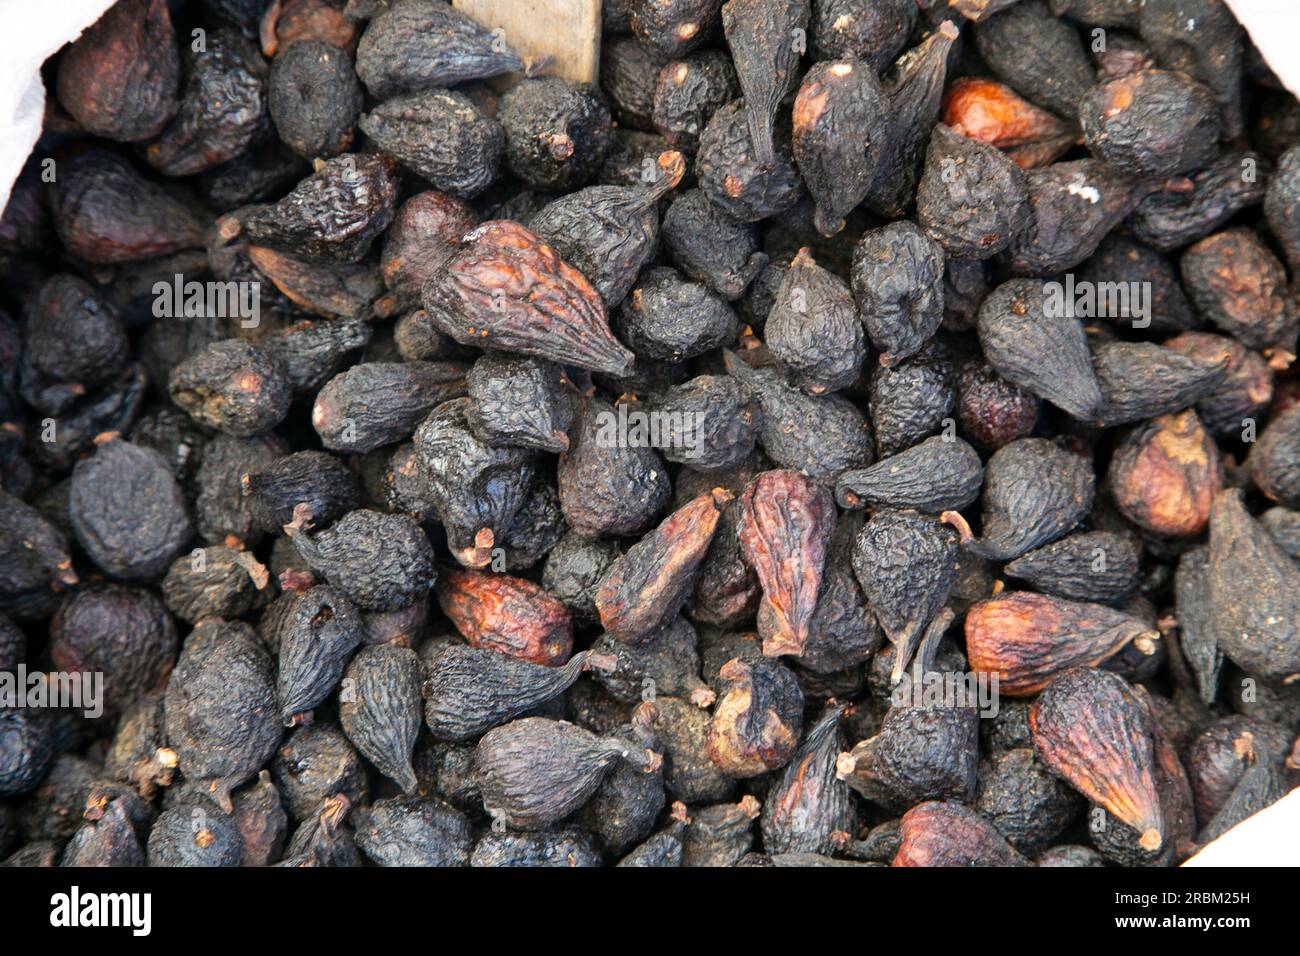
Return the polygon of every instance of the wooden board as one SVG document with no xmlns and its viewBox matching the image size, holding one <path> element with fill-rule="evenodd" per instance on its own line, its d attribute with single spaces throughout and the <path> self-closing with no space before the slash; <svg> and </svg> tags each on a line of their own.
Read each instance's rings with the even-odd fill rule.
<svg viewBox="0 0 1300 956">
<path fill-rule="evenodd" d="M 542 74 L 560 76 L 576 82 L 595 83 L 598 78 L 601 20 L 601 0 L 453 0 L 453 5 L 490 29 L 503 28 L 505 42 L 523 57 L 547 56 L 551 60 Z"/>
</svg>

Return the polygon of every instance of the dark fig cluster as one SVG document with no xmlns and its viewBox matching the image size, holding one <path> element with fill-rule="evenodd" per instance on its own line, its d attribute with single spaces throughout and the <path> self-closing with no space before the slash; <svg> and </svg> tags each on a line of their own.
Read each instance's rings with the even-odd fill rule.
<svg viewBox="0 0 1300 956">
<path fill-rule="evenodd" d="M 1300 784 L 1300 105 L 1222 0 L 604 0 L 593 36 L 560 21 L 547 51 L 509 25 L 526 4 L 416 0 L 120 0 L 44 65 L 45 125 L 0 214 L 0 859 L 13 866 L 393 867 L 1179 866 Z M 560 52 L 599 41 L 581 81 Z"/>
</svg>

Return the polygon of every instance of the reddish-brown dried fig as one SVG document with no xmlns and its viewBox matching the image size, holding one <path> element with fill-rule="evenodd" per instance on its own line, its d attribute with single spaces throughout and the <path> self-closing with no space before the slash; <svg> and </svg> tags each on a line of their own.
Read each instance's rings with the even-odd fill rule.
<svg viewBox="0 0 1300 956">
<path fill-rule="evenodd" d="M 1076 666 L 1096 666 L 1133 641 L 1143 653 L 1154 654 L 1159 633 L 1137 618 L 1101 604 L 1072 601 L 1032 592 L 1011 592 L 975 604 L 968 610 L 965 622 L 966 650 L 971 669 L 998 675 L 998 691 L 1015 697 L 1035 694 L 1066 669 Z"/>
<path fill-rule="evenodd" d="M 1200 533 L 1208 522 L 1212 500 L 1223 486 L 1223 469 L 1217 447 L 1203 428 L 1194 410 L 1188 409 L 1178 413 L 1160 416 L 1133 430 L 1121 443 L 1113 455 L 1108 474 L 1115 503 L 1123 515 L 1149 532 L 1172 537 L 1189 537 Z"/>
<path fill-rule="evenodd" d="M 754 568 L 764 595 L 763 603 L 776 629 L 762 645 L 765 655 L 800 654 L 807 640 L 810 622 L 816 607 L 827 552 L 834 529 L 836 514 L 831 493 L 796 471 L 776 470 L 761 474 L 741 493 L 738 533 L 744 558 Z"/>
<path fill-rule="evenodd" d="M 1048 765 L 1082 794 L 1140 833 L 1139 845 L 1148 852 L 1159 848 L 1165 839 L 1160 800 L 1156 788 L 1151 717 L 1145 703 L 1121 676 L 1092 668 L 1074 668 L 1049 683 L 1030 710 L 1029 721 L 1035 749 Z"/>
<path fill-rule="evenodd" d="M 933 801 L 918 805 L 907 812 L 900 820 L 901 845 L 891 864 L 896 867 L 923 867 L 1030 866 L 1030 862 L 1013 848 L 989 821 L 964 805 L 947 801 Z"/>
<path fill-rule="evenodd" d="M 1059 118 L 1024 99 L 1008 86 L 986 77 L 961 77 L 950 85 L 943 102 L 942 122 L 969 138 L 994 146 L 1006 152 L 1021 167 L 1027 169 L 1046 165 L 1081 139 L 1080 132 Z"/>
<path fill-rule="evenodd" d="M 638 643 L 659 631 L 677 615 L 691 593 L 699 567 L 710 545 L 722 510 L 734 497 L 728 490 L 718 488 L 696 498 L 672 514 L 615 562 L 606 573 L 595 596 L 595 603 L 606 631 L 620 641 Z"/>
<path fill-rule="evenodd" d="M 459 343 L 535 356 L 614 375 L 627 374 L 635 357 L 612 336 L 600 294 L 582 274 L 562 260 L 556 250 L 518 223 L 496 219 L 466 234 L 463 244 L 424 287 L 423 300 L 430 322 Z"/>
<path fill-rule="evenodd" d="M 798 681 L 790 670 L 776 661 L 761 659 L 751 662 L 734 657 L 722 666 L 718 675 L 726 690 L 716 704 L 708 736 L 708 752 L 713 763 L 729 776 L 736 778 L 752 777 L 784 765 L 792 756 L 801 736 L 804 695 Z"/>
<path fill-rule="evenodd" d="M 831 701 L 817 724 L 810 729 L 802 744 L 763 803 L 761 827 L 766 850 L 771 853 L 829 853 L 856 831 L 856 814 L 847 783 L 837 778 L 836 759 L 840 749 L 839 725 L 846 708 Z"/>
<path fill-rule="evenodd" d="M 166 0 L 118 0 L 67 49 L 58 64 L 57 89 L 59 102 L 88 133 L 123 142 L 146 140 L 158 135 L 176 112 L 180 65 L 174 30 Z"/>
<path fill-rule="evenodd" d="M 442 610 L 472 646 L 490 648 L 533 663 L 554 666 L 564 663 L 571 653 L 573 643 L 572 626 L 568 610 L 562 603 L 532 582 L 503 574 L 448 570 L 439 575 L 435 592 Z"/>
</svg>

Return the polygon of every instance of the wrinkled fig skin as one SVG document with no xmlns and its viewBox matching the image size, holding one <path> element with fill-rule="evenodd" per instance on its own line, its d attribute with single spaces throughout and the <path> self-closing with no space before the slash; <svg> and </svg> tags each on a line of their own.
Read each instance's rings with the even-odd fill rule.
<svg viewBox="0 0 1300 956">
<path fill-rule="evenodd" d="M 939 116 L 952 45 L 959 38 L 959 30 L 951 20 L 946 20 L 919 44 L 899 57 L 886 82 L 889 114 L 893 127 L 882 146 L 874 178 L 866 198 L 866 204 L 873 213 L 889 218 L 901 217 L 912 204 L 931 133 Z"/>
<path fill-rule="evenodd" d="M 467 368 L 459 363 L 441 362 L 371 362 L 356 365 L 327 382 L 317 395 L 312 411 L 312 424 L 327 449 L 347 453 L 364 453 L 409 437 L 421 421 L 438 405 L 464 395 Z"/>
<path fill-rule="evenodd" d="M 1214 618 L 1210 587 L 1210 554 L 1207 546 L 1202 545 L 1184 552 L 1180 557 L 1174 579 L 1176 605 L 1178 609 L 1179 650 L 1194 679 L 1201 700 L 1208 706 L 1213 704 L 1218 692 L 1219 681 L 1225 658 L 1214 629 Z"/>
<path fill-rule="evenodd" d="M 724 691 L 716 702 L 708 737 L 708 753 L 715 765 L 729 776 L 740 780 L 782 767 L 792 755 L 801 735 L 803 724 L 804 695 L 794 674 L 782 664 L 766 658 L 749 663 L 734 658 L 722 666 L 718 676 Z"/>
<path fill-rule="evenodd" d="M 946 799 L 969 801 L 975 796 L 977 781 L 979 719 L 973 707 L 913 706 L 895 704 L 887 713 L 878 734 L 859 743 L 837 759 L 837 774 L 860 795 L 895 812 L 925 800 Z"/>
<path fill-rule="evenodd" d="M 383 8 L 368 24 L 357 46 L 356 72 L 372 96 L 381 100 L 402 93 L 437 87 L 449 87 L 467 80 L 481 79 L 524 69 L 524 62 L 489 31 L 464 13 L 436 0 L 401 0 Z M 437 43 L 429 43 L 430 37 L 437 37 Z"/>
<path fill-rule="evenodd" d="M 1092 509 L 1095 491 L 1095 478 L 1088 461 L 1046 439 L 1026 438 L 1008 444 L 994 453 L 986 464 L 983 496 L 982 537 L 976 540 L 969 536 L 969 529 L 960 515 L 948 511 L 943 517 L 962 532 L 964 546 L 984 557 L 998 561 L 1016 558 L 1067 533 Z"/>
<path fill-rule="evenodd" d="M 649 769 L 645 769 L 632 762 L 625 761 L 617 766 L 603 781 L 591 801 L 578 815 L 578 820 L 592 831 L 610 854 L 621 854 L 651 834 L 667 803 L 662 762 Z M 649 713 L 643 710 L 630 715 L 628 721 L 613 730 L 614 736 L 636 743 L 648 751 L 658 753 L 662 746 L 654 733 Z"/>
<path fill-rule="evenodd" d="M 50 722 L 38 712 L 13 708 L 6 708 L 0 712 L 0 768 L 0 796 L 8 797 L 23 794 L 35 789 L 45 777 L 55 757 Z"/>
<path fill-rule="evenodd" d="M 550 203 L 529 222 L 530 229 L 554 247 L 561 257 L 588 278 L 597 290 L 608 308 L 614 308 L 630 291 L 640 270 L 653 256 L 660 226 L 659 201 L 680 183 L 686 168 L 685 158 L 675 151 L 665 151 L 659 157 L 653 181 L 633 187 L 591 186 Z"/>
<path fill-rule="evenodd" d="M 943 124 L 936 125 L 926 152 L 925 166 L 916 193 L 916 213 L 919 227 L 953 257 L 987 259 L 1002 251 L 1030 223 L 1031 212 L 1027 176 L 1011 160 L 995 148 L 960 135 Z"/>
<path fill-rule="evenodd" d="M 552 832 L 531 833 L 487 832 L 474 847 L 469 863 L 471 867 L 549 867 L 566 868 L 603 866 L 602 856 L 594 838 L 588 832 L 575 828 L 565 828 Z"/>
<path fill-rule="evenodd" d="M 760 823 L 765 848 L 772 853 L 800 852 L 829 854 L 839 847 L 842 840 L 856 831 L 857 816 L 847 784 L 837 777 L 836 760 L 841 749 L 840 726 L 844 707 L 830 707 L 824 716 L 808 731 L 799 749 L 791 759 L 765 801 Z"/>
<path fill-rule="evenodd" d="M 1192 331 L 1181 334 L 1165 342 L 1166 347 L 1205 365 L 1227 364 L 1226 375 L 1221 385 L 1197 403 L 1197 413 L 1205 427 L 1218 437 L 1240 436 L 1246 420 L 1258 420 L 1274 396 L 1273 372 L 1260 354 L 1246 349 L 1239 341 L 1221 335 Z"/>
<path fill-rule="evenodd" d="M 1201 425 L 1194 410 L 1189 409 L 1176 414 L 1161 416 L 1135 428 L 1121 440 L 1112 457 L 1107 477 L 1116 506 L 1125 517 L 1150 533 L 1171 537 L 1188 537 L 1201 533 L 1209 519 L 1213 498 L 1224 485 L 1224 472 L 1218 449 Z"/>
<path fill-rule="evenodd" d="M 238 867 L 243 860 L 243 839 L 235 822 L 227 815 L 210 806 L 180 804 L 162 813 L 155 822 L 149 834 L 146 852 L 148 866 L 177 867 Z"/>
<path fill-rule="evenodd" d="M 616 28 L 610 21 L 615 15 L 613 8 L 626 7 L 628 22 L 625 28 L 615 32 L 631 32 L 639 44 L 653 55 L 662 59 L 681 55 L 706 42 L 715 31 L 721 0 L 613 0 L 604 11 L 606 29 L 612 31 Z"/>
<path fill-rule="evenodd" d="M 939 328 L 944 312 L 944 249 L 909 221 L 902 221 L 868 232 L 854 249 L 852 271 L 853 288 L 860 315 L 873 345 L 881 352 L 880 363 L 887 367 L 894 367 L 920 350 Z"/>
<path fill-rule="evenodd" d="M 670 501 L 671 484 L 666 467 L 654 449 L 618 441 L 619 411 L 594 397 L 586 401 L 570 434 L 570 447 L 560 458 L 558 469 L 558 488 L 565 517 L 574 530 L 589 537 L 635 535 L 645 530 Z"/>
<path fill-rule="evenodd" d="M 1227 5 L 1206 0 L 1188 2 L 1176 0 L 1151 0 L 1140 8 L 1137 25 L 1139 34 L 1167 69 L 1181 71 L 1211 88 L 1222 117 L 1223 137 L 1228 139 L 1240 136 L 1243 125 L 1240 73 L 1243 50 L 1242 31 Z M 1188 17 L 1195 19 L 1196 29 L 1187 30 Z"/>
<path fill-rule="evenodd" d="M 498 445 L 510 445 L 555 453 L 566 451 L 569 446 L 568 431 L 574 419 L 576 397 L 562 369 L 542 360 L 489 352 L 475 362 L 467 377 L 467 394 L 471 401 L 466 410 L 467 424 L 483 442 Z"/>
<path fill-rule="evenodd" d="M 864 520 L 861 515 L 845 514 L 839 519 L 827 558 L 817 602 L 809 627 L 809 638 L 798 660 L 798 667 L 814 674 L 836 675 L 868 660 L 885 639 L 853 571 L 851 555 Z M 760 637 L 766 639 L 772 635 L 771 614 L 765 614 L 758 620 Z"/>
<path fill-rule="evenodd" d="M 663 758 L 653 751 L 637 749 L 633 743 L 612 738 L 601 738 L 573 724 L 541 718 L 524 718 L 487 732 L 480 740 L 474 754 L 475 774 L 481 789 L 484 808 L 491 817 L 503 819 L 508 826 L 530 830 L 543 829 L 560 820 L 587 801 L 618 762 L 626 761 L 649 772 L 659 768 Z"/>
<path fill-rule="evenodd" d="M 1156 192 L 1142 201 L 1126 223 L 1136 238 L 1160 252 L 1170 252 L 1208 235 L 1243 209 L 1260 203 L 1264 199 L 1266 186 L 1273 178 L 1266 176 L 1242 176 L 1242 170 L 1256 164 L 1267 173 L 1267 160 L 1250 151 L 1227 151 L 1219 158 L 1190 174 L 1193 187 L 1190 191 Z"/>
<path fill-rule="evenodd" d="M 333 157 L 347 150 L 354 140 L 356 120 L 364 104 L 364 93 L 348 58 L 340 53 L 336 46 L 324 40 L 309 39 L 292 44 L 273 60 L 268 80 L 267 109 L 280 138 L 301 156 L 308 159 Z"/>
<path fill-rule="evenodd" d="M 1210 515 L 1209 587 L 1211 632 L 1227 656 L 1246 672 L 1271 681 L 1293 682 L 1300 677 L 1300 569 L 1243 507 L 1239 492 L 1231 488 L 1217 494 Z"/>
<path fill-rule="evenodd" d="M 420 478 L 446 530 L 449 544 L 456 559 L 465 567 L 482 568 L 491 561 L 492 549 L 505 541 L 513 520 L 523 506 L 535 479 L 534 454 L 524 449 L 480 441 L 470 430 L 468 420 L 472 407 L 471 399 L 446 402 L 434 409 L 415 432 L 414 446 Z"/>
<path fill-rule="evenodd" d="M 911 510 L 880 509 L 863 527 L 855 543 L 852 555 L 852 565 L 867 601 L 895 652 L 891 679 L 895 684 L 900 679 L 931 620 L 945 604 L 956 579 L 959 545 L 957 536 L 938 520 Z"/>
<path fill-rule="evenodd" d="M 688 150 L 697 147 L 700 134 L 716 111 L 736 98 L 739 91 L 734 68 L 728 56 L 720 50 L 705 50 L 665 64 L 658 73 L 653 93 L 652 116 L 653 125 L 671 144 L 680 149 Z"/>
<path fill-rule="evenodd" d="M 1239 227 L 1218 232 L 1197 242 L 1185 252 L 1181 260 L 1181 274 L 1190 299 L 1200 313 L 1212 324 L 1250 348 L 1259 349 L 1269 358 L 1276 350 L 1291 356 L 1296 352 L 1300 312 L 1288 297 L 1285 268 L 1253 230 Z"/>
<path fill-rule="evenodd" d="M 1130 536 L 1110 531 L 1087 531 L 1075 533 L 1031 551 L 1008 563 L 1004 568 L 1005 575 L 1029 582 L 1038 591 L 1061 598 L 1121 606 L 1133 597 L 1139 587 L 1140 549 Z"/>
<path fill-rule="evenodd" d="M 1079 419 L 1089 422 L 1098 416 L 1104 401 L 1093 368 L 1082 323 L 1063 310 L 1042 280 L 1016 279 L 1005 283 L 992 292 L 980 307 L 978 325 L 980 343 L 990 364 L 1006 380 L 1039 396 Z"/>
<path fill-rule="evenodd" d="M 116 438 L 99 447 L 91 457 L 80 460 L 74 468 L 68 494 L 68 515 L 78 543 L 99 569 L 111 576 L 124 579 L 146 579 L 161 576 L 189 542 L 193 532 L 187 503 L 166 461 L 157 452 Z"/>
<path fill-rule="evenodd" d="M 426 662 L 427 678 L 424 683 L 424 715 L 427 726 L 437 739 L 458 742 L 475 741 L 482 733 L 536 708 L 562 694 L 588 669 L 593 652 L 581 651 L 560 666 L 543 666 L 484 647 L 450 645 Z"/>
<path fill-rule="evenodd" d="M 830 493 L 794 471 L 769 471 L 758 476 L 741 494 L 738 533 L 743 557 L 756 573 L 763 592 L 763 605 L 772 616 L 776 631 L 763 643 L 765 655 L 800 654 L 808 638 L 809 621 L 815 610 L 827 552 L 834 531 L 835 511 Z"/>
<path fill-rule="evenodd" d="M 324 452 L 302 451 L 280 458 L 266 466 L 246 473 L 241 480 L 241 488 L 263 532 L 273 533 L 293 521 L 295 508 L 305 503 L 313 522 L 321 526 L 327 525 L 360 505 L 360 494 L 356 477 L 339 458 Z"/>
<path fill-rule="evenodd" d="M 241 154 L 264 132 L 269 124 L 266 100 L 267 66 L 253 42 L 233 30 L 222 28 L 209 31 L 202 49 L 197 51 L 192 47 L 186 78 L 175 117 L 159 137 L 144 148 L 144 158 L 157 170 L 167 176 L 187 176 L 201 173 Z"/>
<path fill-rule="evenodd" d="M 299 183 L 286 197 L 271 205 L 251 207 L 242 217 L 242 230 L 253 243 L 307 258 L 332 263 L 356 263 L 363 259 L 376 238 L 388 227 L 395 215 L 400 182 L 396 164 L 389 158 L 376 154 L 357 156 L 348 154 L 328 160 L 313 174 Z"/>
<path fill-rule="evenodd" d="M 108 384 L 123 370 L 128 358 L 128 341 L 117 311 L 85 281 L 70 275 L 58 275 L 44 283 L 25 321 L 26 348 L 21 365 L 21 392 L 27 403 L 39 411 L 54 415 L 64 412 L 91 387 Z"/>
<path fill-rule="evenodd" d="M 575 624 L 597 624 L 599 615 L 595 605 L 595 592 L 608 569 L 621 553 L 617 543 L 609 540 L 590 539 L 574 530 L 569 530 L 554 546 L 548 554 L 541 578 L 543 588 L 567 607 Z M 734 520 L 730 527 L 734 536 Z M 720 535 L 715 537 L 715 548 Z M 734 504 L 724 515 L 734 509 Z"/>
<path fill-rule="evenodd" d="M 213 344 L 174 368 L 168 380 L 168 391 L 171 398 L 199 424 L 238 437 L 247 437 L 263 433 L 281 422 L 288 412 L 292 396 L 291 386 L 283 366 L 271 352 L 241 339 L 230 339 Z"/>
<path fill-rule="evenodd" d="M 765 166 L 774 162 L 773 126 L 780 101 L 793 89 L 798 81 L 800 49 L 791 41 L 795 31 L 806 32 L 811 16 L 811 4 L 806 0 L 729 0 L 722 7 L 723 30 L 732 54 L 740 87 L 745 96 L 746 118 L 758 161 Z"/>
<path fill-rule="evenodd" d="M 180 70 L 175 34 L 166 0 L 126 0 L 114 4 L 69 47 L 58 62 L 57 87 L 59 102 L 88 133 L 121 142 L 145 141 L 158 135 L 176 112 Z"/>
<path fill-rule="evenodd" d="M 1108 426 L 1134 423 L 1185 409 L 1210 396 L 1222 386 L 1228 373 L 1228 359 L 1216 365 L 1205 364 L 1166 348 L 1149 343 L 1099 342 L 1091 348 L 1092 362 L 1103 401 L 1098 417 L 1099 423 Z"/>
<path fill-rule="evenodd" d="M 277 706 L 272 662 L 246 625 L 212 619 L 202 622 L 188 638 L 168 684 L 164 703 L 168 744 L 176 751 L 181 772 L 190 780 L 202 786 L 225 812 L 231 812 L 231 791 L 254 776 L 273 754 L 283 735 Z"/>
<path fill-rule="evenodd" d="M 1020 867 L 1032 864 L 1013 848 L 989 821 L 964 805 L 949 801 L 936 801 L 919 804 L 904 815 L 900 823 L 901 844 L 890 865 L 900 867 Z"/>
<path fill-rule="evenodd" d="M 681 609 L 690 595 L 698 569 L 712 540 L 721 512 L 734 498 L 729 491 L 719 488 L 697 498 L 678 510 L 615 561 L 602 580 L 594 598 L 602 625 L 611 636 L 631 644 L 641 643 L 672 620 Z"/>
<path fill-rule="evenodd" d="M 597 639 L 591 650 L 601 656 L 592 674 L 613 698 L 625 704 L 636 705 L 652 688 L 655 694 L 686 698 L 701 706 L 709 706 L 716 698 L 716 694 L 700 679 L 700 661 L 696 628 L 684 617 L 679 617 L 639 645 L 628 645 L 606 634 Z"/>
<path fill-rule="evenodd" d="M 1284 755 L 1292 745 L 1284 728 L 1269 722 L 1234 715 L 1213 721 L 1193 740 L 1186 760 L 1197 818 L 1208 821 L 1213 820 L 1223 809 L 1251 767 L 1272 762 L 1282 766 Z"/>
<path fill-rule="evenodd" d="M 591 88 L 554 76 L 523 79 L 502 96 L 496 116 L 506 130 L 506 164 L 509 171 L 533 189 L 568 191 L 587 184 L 597 173 L 613 142 L 613 125 L 610 112 L 603 100 Z"/>
<path fill-rule="evenodd" d="M 1268 180 L 1268 186 L 1263 205 L 1269 226 L 1282 247 L 1287 261 L 1294 271 L 1300 263 L 1300 148 L 1293 146 L 1278 159 L 1276 171 Z"/>
<path fill-rule="evenodd" d="M 880 507 L 913 509 L 934 514 L 964 508 L 978 498 L 983 481 L 983 465 L 975 449 L 960 438 L 934 436 L 866 469 L 846 471 L 837 478 L 835 489 L 837 502 L 844 508 Z"/>
<path fill-rule="evenodd" d="M 104 679 L 103 711 L 110 716 L 125 710 L 138 699 L 165 686 L 180 648 L 175 625 L 163 604 L 151 590 L 115 584 L 95 584 L 77 589 L 62 602 L 50 623 L 50 656 L 58 670 L 69 673 L 103 673 Z"/>
<path fill-rule="evenodd" d="M 531 663 L 547 666 L 559 666 L 569 659 L 573 644 L 572 623 L 568 610 L 563 604 L 532 582 L 502 574 L 447 570 L 439 575 L 436 592 L 441 608 L 459 632 L 473 647 L 491 649 Z"/>
<path fill-rule="evenodd" d="M 1117 675 L 1090 668 L 1076 668 L 1065 672 L 1048 684 L 1030 710 L 1030 723 L 1035 749 L 1049 767 L 1090 800 L 1100 804 L 1121 821 L 1136 830 L 1142 849 L 1155 850 L 1165 842 L 1165 826 L 1156 789 L 1151 720 L 1146 703 Z"/>
<path fill-rule="evenodd" d="M 294 545 L 303 560 L 360 608 L 375 611 L 391 611 L 407 606 L 428 590 L 437 576 L 432 548 L 423 529 L 409 515 L 388 515 L 363 509 L 351 512 L 331 527 L 313 536 L 297 529 L 289 532 Z"/>
<path fill-rule="evenodd" d="M 788 383 L 784 374 L 774 367 L 752 368 L 736 353 L 724 352 L 727 371 L 753 394 L 761 407 L 763 422 L 758 441 L 773 462 L 819 479 L 832 478 L 847 469 L 866 467 L 874 461 L 873 442 L 869 423 L 855 404 L 838 395 L 810 395 Z"/>
<path fill-rule="evenodd" d="M 871 371 L 868 404 L 878 457 L 884 458 L 907 449 L 942 428 L 957 404 L 957 376 L 952 362 L 939 348 L 927 347 L 912 358 L 892 367 L 878 366 Z"/>
<path fill-rule="evenodd" d="M 1029 592 L 1014 592 L 977 603 L 968 610 L 965 622 L 966 650 L 972 670 L 998 675 L 1000 692 L 1012 696 L 1028 696 L 1039 692 L 1057 675 L 1074 666 L 1095 666 L 1118 652 L 1132 641 L 1142 650 L 1153 653 L 1158 634 L 1141 620 L 1100 604 L 1070 601 Z"/>
<path fill-rule="evenodd" d="M 279 619 L 275 644 L 278 650 L 277 696 L 282 720 L 288 725 L 298 722 L 299 717 L 324 701 L 335 689 L 352 654 L 364 639 L 363 624 L 360 614 L 349 600 L 329 586 L 319 585 L 299 594 L 290 594 L 285 598 L 290 604 Z"/>
<path fill-rule="evenodd" d="M 1066 783 L 1051 772 L 1029 746 L 993 754 L 981 762 L 979 773 L 979 792 L 975 806 L 1019 852 L 1030 854 L 1041 852 L 1062 835 L 1078 817 L 1085 803 Z"/>
<path fill-rule="evenodd" d="M 873 69 L 857 58 L 818 62 L 804 75 L 793 106 L 793 150 L 798 167 L 816 202 L 815 227 L 824 235 L 832 235 L 843 229 L 844 217 L 862 201 L 872 183 L 879 154 L 890 125 L 886 109 L 886 95 Z"/>
<path fill-rule="evenodd" d="M 56 183 L 51 185 L 49 196 L 51 218 L 60 240 L 70 252 L 92 263 L 130 262 L 174 253 L 184 249 L 203 249 L 206 226 L 191 209 L 154 182 L 146 179 L 125 159 L 104 149 L 92 149 L 61 162 Z"/>
<path fill-rule="evenodd" d="M 56 591 L 76 586 L 79 578 L 73 569 L 68 536 L 38 510 L 0 489 L 0 608 L 8 611 L 21 621 L 29 616 L 38 617 L 53 610 L 57 599 Z"/>
<path fill-rule="evenodd" d="M 1075 118 L 1080 100 L 1093 84 L 1094 75 L 1079 35 L 1069 21 L 1056 18 L 1045 0 L 1028 0 L 979 22 L 973 31 L 976 48 L 994 72 L 1018 92 L 1062 117 Z"/>
<path fill-rule="evenodd" d="M 740 299 L 750 285 L 769 263 L 767 254 L 759 251 L 758 232 L 753 224 L 737 220 L 713 202 L 702 189 L 691 189 L 674 199 L 665 213 L 661 229 L 661 238 L 670 259 L 687 277 L 706 284 L 730 302 Z"/>
<path fill-rule="evenodd" d="M 1220 131 L 1219 116 L 1210 90 L 1185 75 L 1161 70 L 1142 70 L 1095 85 L 1079 103 L 1079 116 L 1086 144 L 1097 157 L 1119 172 L 1151 177 L 1168 177 L 1200 168 L 1213 156 Z"/>
<path fill-rule="evenodd" d="M 377 801 L 357 811 L 353 820 L 357 845 L 369 860 L 379 866 L 402 867 L 441 867 L 464 866 L 468 862 L 472 839 L 470 821 L 464 814 L 435 797 L 401 796 Z"/>
<path fill-rule="evenodd" d="M 699 151 L 695 157 L 695 173 L 701 190 L 712 204 L 733 219 L 743 222 L 757 222 L 787 211 L 803 196 L 803 186 L 790 145 L 790 123 L 784 112 L 777 114 L 775 153 L 770 164 L 759 160 L 750 136 L 744 100 L 736 100 L 714 113 L 699 136 Z"/>
<path fill-rule="evenodd" d="M 726 375 L 702 375 L 672 388 L 655 403 L 655 409 L 669 422 L 696 422 L 695 428 L 688 432 L 684 429 L 660 437 L 656 447 L 668 460 L 689 466 L 694 472 L 707 474 L 725 472 L 739 465 L 752 454 L 761 426 L 761 405 L 740 383 Z"/>
<path fill-rule="evenodd" d="M 640 359 L 675 362 L 695 357 L 721 345 L 730 345 L 737 335 L 737 319 L 731 305 L 714 291 L 696 282 L 688 281 L 670 267 L 658 267 L 645 270 L 614 318 L 614 329 Z"/>
<path fill-rule="evenodd" d="M 414 650 L 394 644 L 380 644 L 362 649 L 353 659 L 345 673 L 339 713 L 342 729 L 361 755 L 408 794 L 415 790 L 418 782 L 411 761 L 420 727 L 421 689 L 420 661 Z"/>
<path fill-rule="evenodd" d="M 1098 159 L 1056 163 L 1027 172 L 1029 199 L 1034 214 L 1028 227 L 1014 238 L 1005 255 L 1010 271 L 1018 275 L 1045 275 L 1073 268 L 1088 258 L 1108 233 L 1131 213 L 1146 196 L 1160 188 L 1156 181 L 1142 178 L 1140 173 L 1128 174 L 1114 170 Z M 1183 185 L 1182 181 L 1171 181 L 1170 188 Z"/>
<path fill-rule="evenodd" d="M 807 248 L 803 248 L 793 259 L 777 292 L 765 325 L 766 343 L 788 369 L 798 377 L 804 390 L 813 395 L 849 387 L 858 379 L 866 352 L 862 327 L 848 286 L 839 278 L 816 264 Z"/>
<path fill-rule="evenodd" d="M 472 198 L 482 192 L 497 178 L 506 135 L 500 124 L 479 112 L 468 97 L 450 90 L 431 90 L 387 100 L 360 117 L 358 126 L 379 148 L 447 194 L 464 199 Z"/>
<path fill-rule="evenodd" d="M 1254 483 L 1270 499 L 1288 508 L 1300 508 L 1300 406 L 1292 406 L 1267 425 L 1250 453 L 1247 463 Z"/>
<path fill-rule="evenodd" d="M 561 259 L 557 251 L 524 227 L 508 221 L 491 221 L 468 233 L 460 249 L 423 288 L 424 305 L 433 324 L 461 344 L 513 352 L 617 375 L 629 371 L 633 357 L 610 333 L 603 303 L 597 291 L 583 275 Z"/>
</svg>

